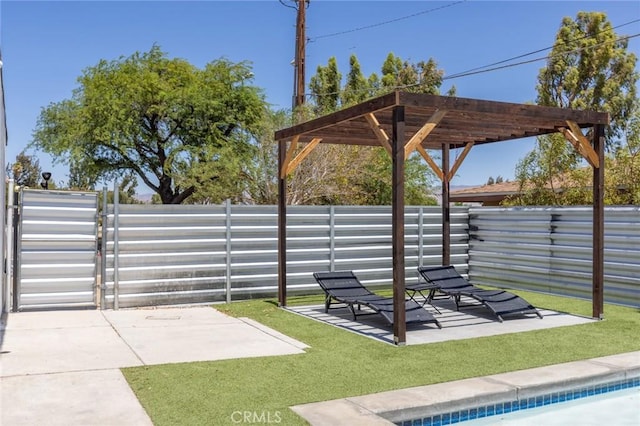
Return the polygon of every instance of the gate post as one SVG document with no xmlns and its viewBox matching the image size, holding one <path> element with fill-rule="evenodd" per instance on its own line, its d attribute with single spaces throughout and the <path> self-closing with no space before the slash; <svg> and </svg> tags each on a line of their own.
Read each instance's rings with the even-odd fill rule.
<svg viewBox="0 0 640 426">
<path fill-rule="evenodd" d="M 15 209 L 15 183 L 14 179 L 9 179 L 8 183 L 7 202 L 7 209 L 6 213 L 7 221 L 6 248 L 6 259 L 5 264 L 6 272 L 4 308 L 3 312 L 9 312 L 12 306 L 12 289 L 14 295 L 15 293 L 13 276 L 14 266 L 14 261 L 15 251 L 14 253 L 15 241 L 14 217 Z"/>
<path fill-rule="evenodd" d="M 114 244 L 113 253 L 114 257 L 113 264 L 113 273 L 114 287 L 113 291 L 114 297 L 114 301 L 113 310 L 119 310 L 119 275 L 118 271 L 119 265 L 119 217 L 119 196 L 118 183 L 116 179 L 114 183 L 114 222 L 113 220 L 114 226 L 113 236 Z"/>
<path fill-rule="evenodd" d="M 231 303 L 231 291 L 232 287 L 231 278 L 231 215 L 231 199 L 226 199 L 225 203 L 226 225 L 226 267 L 225 272 L 226 278 L 225 283 L 226 303 Z"/>
<path fill-rule="evenodd" d="M 108 204 L 107 200 L 108 194 L 108 190 L 105 185 L 103 188 L 103 195 L 101 229 L 100 266 L 100 309 L 104 310 L 106 306 L 106 291 L 107 247 L 108 225 Z"/>
</svg>

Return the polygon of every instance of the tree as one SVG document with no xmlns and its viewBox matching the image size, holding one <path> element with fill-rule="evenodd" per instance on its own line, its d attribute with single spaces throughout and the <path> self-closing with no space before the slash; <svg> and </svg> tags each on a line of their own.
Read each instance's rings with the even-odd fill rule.
<svg viewBox="0 0 640 426">
<path fill-rule="evenodd" d="M 495 184 L 495 182 L 494 178 L 490 176 L 487 181 L 486 184 L 487 185 L 491 185 Z"/>
<path fill-rule="evenodd" d="M 123 175 L 122 181 L 118 181 L 118 200 L 119 204 L 143 204 L 143 202 L 136 197 L 137 180 L 133 174 Z M 107 189 L 107 203 L 113 204 L 115 200 L 114 195 L 114 191 L 111 189 Z M 102 206 L 102 191 L 99 191 L 99 202 Z M 160 203 L 158 199 L 156 203 Z M 157 197 L 157 194 L 153 195 Z"/>
<path fill-rule="evenodd" d="M 401 58 L 397 57 L 391 52 L 390 52 L 383 63 L 381 69 L 382 74 L 381 83 L 383 89 L 388 90 L 392 90 L 396 88 L 400 85 L 400 74 L 402 70 L 402 65 L 403 63 Z"/>
<path fill-rule="evenodd" d="M 381 147 L 357 147 L 324 145 L 320 144 L 301 164 L 290 178 L 289 202 L 305 204 L 389 204 L 391 200 L 391 158 Z M 369 98 L 396 88 L 398 78 L 411 83 L 418 83 L 417 76 L 432 72 L 442 73 L 436 69 L 434 61 L 425 62 L 415 66 L 401 60 L 390 53 L 382 67 L 383 73 L 382 80 L 373 72 L 368 78 L 363 75 L 358 59 L 354 54 L 350 56 L 350 67 L 337 104 L 335 97 L 325 104 L 326 95 L 336 93 L 341 73 L 337 69 L 337 63 L 332 57 L 327 67 L 318 67 L 318 73 L 311 78 L 310 90 L 315 104 L 312 108 L 314 112 L 330 113 L 338 108 L 345 107 L 364 101 Z M 419 155 L 413 155 L 406 163 L 405 184 L 405 202 L 409 204 L 422 205 L 436 203 L 431 194 L 432 171 L 420 159 Z M 423 85 L 415 89 L 430 93 L 437 93 L 441 78 L 425 78 Z M 401 76 L 402 71 L 408 74 L 415 73 L 416 77 Z M 328 104 L 336 107 L 332 110 L 326 108 Z"/>
<path fill-rule="evenodd" d="M 316 70 L 316 74 L 310 78 L 309 88 L 314 105 L 314 113 L 319 116 L 337 110 L 339 103 L 342 77 L 338 69 L 337 61 L 335 57 L 330 57 L 326 67 L 319 65 Z"/>
<path fill-rule="evenodd" d="M 112 61 L 101 60 L 97 65 L 84 70 L 70 99 L 51 104 L 42 110 L 34 134 L 33 146 L 79 168 L 91 179 L 112 179 L 132 173 L 154 191 L 165 204 L 178 204 L 199 193 L 208 193 L 213 203 L 235 196 L 244 189 L 238 183 L 255 149 L 251 142 L 253 133 L 258 128 L 266 106 L 261 90 L 249 84 L 252 77 L 251 68 L 247 62 L 233 63 L 225 59 L 218 59 L 199 69 L 182 59 L 170 59 L 155 44 L 148 53 L 138 53 Z"/>
<path fill-rule="evenodd" d="M 69 179 L 67 185 L 69 189 L 74 190 L 95 190 L 97 182 L 96 176 L 93 176 L 86 172 L 81 164 L 77 161 L 71 160 L 69 166 Z"/>
<path fill-rule="evenodd" d="M 420 61 L 414 64 L 403 60 L 392 53 L 389 53 L 382 67 L 382 87 L 389 91 L 398 88 L 409 92 L 439 95 L 444 71 L 437 68 L 437 63 L 432 57 L 427 61 Z M 453 88 L 451 94 L 455 94 L 455 88 Z"/>
<path fill-rule="evenodd" d="M 636 56 L 627 51 L 627 39 L 616 34 L 603 12 L 579 12 L 575 20 L 565 16 L 556 37 L 556 41 L 546 66 L 539 72 L 537 88 L 538 94 L 537 101 L 539 105 L 610 112 L 611 125 L 606 131 L 606 146 L 609 151 L 617 151 L 622 142 L 623 130 L 637 109 L 636 98 L 636 86 L 639 76 L 635 70 Z M 516 200 L 524 204 L 579 204 L 591 202 L 590 191 L 585 190 L 589 184 L 587 176 L 579 170 L 584 163 L 582 158 L 566 141 L 562 135 L 554 134 L 538 138 L 534 149 L 519 162 L 516 168 L 516 176 L 520 184 L 521 195 Z"/>
<path fill-rule="evenodd" d="M 350 67 L 349 74 L 348 72 L 345 85 L 342 91 L 341 101 L 342 107 L 354 105 L 363 101 L 369 97 L 368 81 L 362 73 L 359 62 L 355 54 L 351 54 L 349 63 Z"/>
<path fill-rule="evenodd" d="M 579 12 L 575 20 L 568 17 L 563 19 L 547 64 L 539 73 L 537 89 L 538 94 L 537 101 L 539 105 L 608 112 L 612 120 L 606 135 L 606 141 L 609 148 L 620 137 L 625 124 L 634 113 L 638 76 L 635 68 L 637 57 L 632 53 L 627 51 L 628 39 L 617 35 L 604 12 Z"/>
<path fill-rule="evenodd" d="M 367 205 L 390 205 L 392 201 L 392 163 L 387 152 L 380 148 L 371 149 L 371 154 L 367 157 L 367 161 L 358 168 L 358 173 L 350 184 L 352 190 L 351 199 L 356 200 L 356 204 Z M 405 204 L 410 205 L 436 205 L 437 201 L 432 194 L 434 175 L 426 164 L 422 161 L 418 155 L 412 155 L 405 163 Z"/>
<path fill-rule="evenodd" d="M 292 118 L 290 114 L 284 110 L 273 111 L 269 110 L 265 116 L 261 127 L 256 136 L 258 147 L 256 151 L 256 155 L 247 170 L 248 192 L 248 196 L 244 201 L 256 204 L 277 204 L 278 198 L 278 144 L 274 138 L 275 131 L 290 125 Z"/>
<path fill-rule="evenodd" d="M 624 129 L 624 143 L 619 146 L 614 153 L 614 155 L 609 157 L 605 167 L 605 201 L 609 204 L 625 204 L 636 205 L 640 204 L 640 107 L 638 107 Z"/>
<path fill-rule="evenodd" d="M 36 188 L 40 188 L 41 176 L 42 171 L 37 158 L 22 151 L 16 157 L 15 163 L 6 165 L 6 172 L 8 177 L 14 179 L 15 184 L 22 187 Z"/>
</svg>

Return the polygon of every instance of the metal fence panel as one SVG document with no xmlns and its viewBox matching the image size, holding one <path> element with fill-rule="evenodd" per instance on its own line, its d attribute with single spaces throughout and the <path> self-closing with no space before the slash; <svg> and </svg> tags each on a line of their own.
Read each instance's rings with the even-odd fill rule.
<svg viewBox="0 0 640 426">
<path fill-rule="evenodd" d="M 109 205 L 106 217 L 106 253 L 102 254 L 105 274 L 103 288 L 106 307 L 112 308 L 167 304 L 202 303 L 224 300 L 225 286 L 225 255 L 226 233 L 225 212 L 223 206 L 155 205 Z"/>
<path fill-rule="evenodd" d="M 108 207 L 104 281 L 106 308 L 116 306 L 125 307 L 166 304 L 197 303 L 276 296 L 278 283 L 277 252 L 277 208 L 273 206 L 228 205 L 224 206 L 121 205 Z M 289 206 L 287 214 L 287 290 L 289 294 L 305 294 L 321 291 L 312 276 L 312 272 L 345 269 L 354 270 L 369 286 L 391 285 L 391 207 L 317 206 Z M 420 264 L 440 264 L 442 231 L 440 207 L 406 207 L 405 239 L 407 282 L 417 281 L 416 267 Z M 452 262 L 466 271 L 468 240 L 468 216 L 466 208 L 454 208 L 452 212 Z"/>
<path fill-rule="evenodd" d="M 95 307 L 97 303 L 96 294 L 97 203 L 97 193 L 35 190 L 22 190 L 21 195 L 18 245 L 17 298 L 17 309 L 85 307 Z"/>
<path fill-rule="evenodd" d="M 469 210 L 470 230 L 469 256 L 470 278 L 472 283 L 511 288 L 517 288 L 590 299 L 592 290 L 592 207 L 504 208 L 486 208 L 482 207 Z M 604 293 L 606 302 L 640 307 L 640 207 L 605 207 L 605 236 Z"/>
</svg>

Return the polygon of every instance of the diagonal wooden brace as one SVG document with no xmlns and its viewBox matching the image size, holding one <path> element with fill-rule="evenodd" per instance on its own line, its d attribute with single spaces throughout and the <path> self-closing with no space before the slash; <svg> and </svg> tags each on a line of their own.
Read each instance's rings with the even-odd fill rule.
<svg viewBox="0 0 640 426">
<path fill-rule="evenodd" d="M 299 139 L 299 135 L 295 135 L 297 136 L 294 136 L 286 153 L 286 155 L 280 171 L 280 178 L 285 178 L 287 174 L 287 172 L 288 166 L 290 162 L 297 147 L 297 144 Z"/>
<path fill-rule="evenodd" d="M 298 166 L 313 150 L 317 145 L 321 142 L 322 138 L 314 138 L 306 145 L 288 165 L 286 168 L 286 175 L 292 173 Z"/>
<path fill-rule="evenodd" d="M 583 134 L 577 123 L 573 121 L 567 120 L 566 122 L 569 127 L 569 130 L 563 127 L 559 129 L 565 137 L 574 147 L 589 163 L 592 167 L 597 168 L 599 167 L 599 160 L 598 155 L 593 148 L 588 140 Z"/>
<path fill-rule="evenodd" d="M 456 160 L 454 164 L 449 172 L 447 177 L 447 181 L 451 181 L 455 175 L 455 174 L 468 154 L 470 150 L 473 146 L 475 142 L 470 142 L 465 145 L 465 146 L 461 154 Z"/>
<path fill-rule="evenodd" d="M 428 153 L 421 145 L 417 145 L 416 150 L 418 151 L 441 181 L 444 181 L 444 174 L 443 172 L 437 164 Z"/>
<path fill-rule="evenodd" d="M 422 127 L 421 129 L 417 131 L 405 146 L 405 159 L 408 159 L 410 155 L 425 139 L 433 130 L 447 113 L 447 110 L 436 110 L 429 119 Z"/>
<path fill-rule="evenodd" d="M 366 119 L 377 138 L 379 142 L 387 151 L 391 156 L 392 150 L 390 142 L 390 139 L 384 130 L 381 128 L 379 123 L 373 113 L 364 114 Z"/>
</svg>

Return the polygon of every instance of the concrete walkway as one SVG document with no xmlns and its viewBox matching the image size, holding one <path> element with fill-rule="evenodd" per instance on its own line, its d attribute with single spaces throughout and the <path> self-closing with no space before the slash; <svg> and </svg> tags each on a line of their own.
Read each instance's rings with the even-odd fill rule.
<svg viewBox="0 0 640 426">
<path fill-rule="evenodd" d="M 0 425 L 152 425 L 151 421 L 131 390 L 119 369 L 124 367 L 303 353 L 306 345 L 246 318 L 232 318 L 209 307 L 191 307 L 104 311 L 58 311 L 11 313 L 0 327 Z"/>
</svg>

